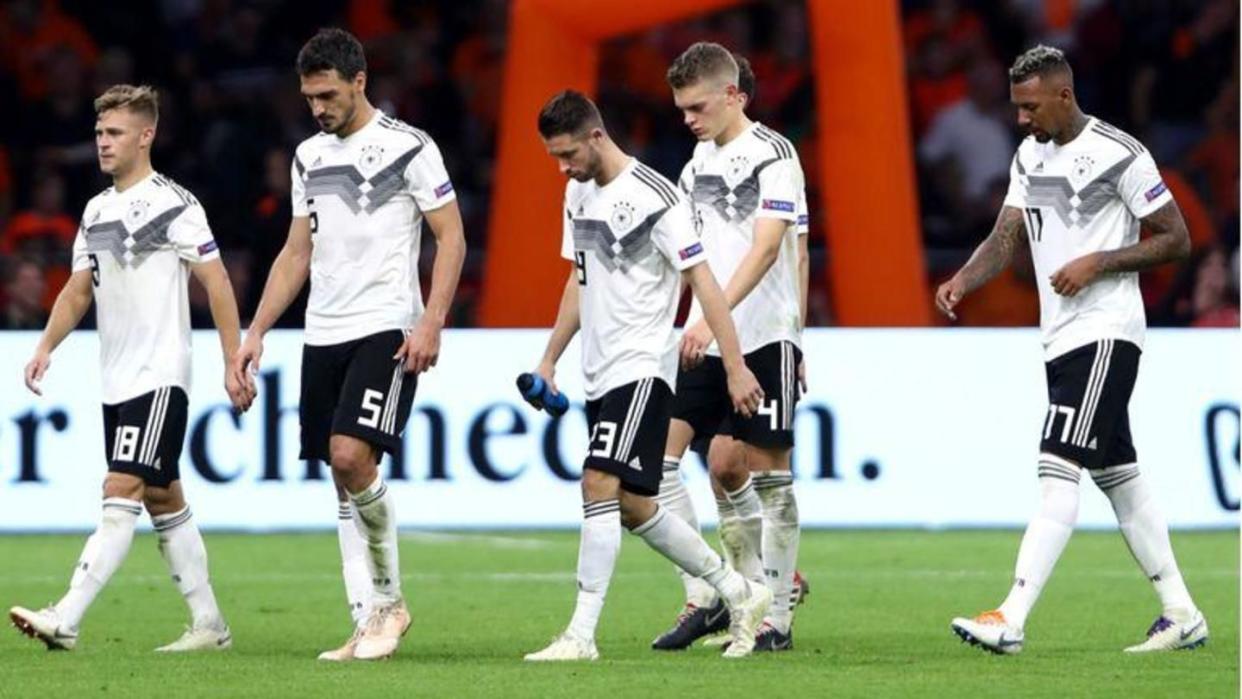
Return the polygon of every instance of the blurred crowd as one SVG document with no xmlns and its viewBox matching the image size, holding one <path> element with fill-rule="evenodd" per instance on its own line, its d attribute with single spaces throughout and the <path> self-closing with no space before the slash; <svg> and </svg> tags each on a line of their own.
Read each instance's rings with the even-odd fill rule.
<svg viewBox="0 0 1242 699">
<path fill-rule="evenodd" d="M 481 284 L 507 18 L 507 0 L 304 0 L 135 0 L 119 4 L 81 0 L 7 0 L 0 3 L 0 113 L 7 114 L 0 149 L 0 328 L 40 328 L 68 271 L 78 212 L 107 183 L 96 170 L 92 98 L 114 82 L 150 83 L 161 90 L 161 118 L 153 164 L 202 199 L 231 274 L 244 319 L 255 309 L 269 267 L 284 241 L 289 219 L 289 159 L 295 145 L 315 130 L 291 67 L 300 44 L 320 26 L 345 26 L 367 45 L 370 98 L 378 107 L 430 132 L 440 145 L 460 199 L 470 250 L 451 324 L 472 326 Z M 1185 266 L 1145 275 L 1144 290 L 1152 322 L 1170 325 L 1238 325 L 1238 6 L 1234 0 L 903 0 L 902 4 L 912 132 L 930 282 L 950 274 L 986 234 L 1005 190 L 1010 159 L 1020 136 L 1008 101 L 1005 68 L 1019 50 L 1041 40 L 1067 49 L 1076 71 L 1077 91 L 1085 110 L 1127 130 L 1150 146 L 1189 221 L 1197 254 Z M 749 112 L 796 142 L 806 171 L 810 201 L 816 202 L 821 174 L 816 166 L 812 73 L 803 2 L 768 0 L 609 41 L 601 55 L 600 105 L 622 145 L 670 177 L 676 177 L 694 145 L 671 102 L 663 74 L 671 59 L 694 40 L 714 39 L 751 58 L 758 87 Z M 961 311 L 968 325 L 1020 325 L 1038 322 L 1029 262 L 1021 263 Z M 828 251 L 823 236 L 812 236 L 811 325 L 833 323 L 823 272 Z M 206 299 L 196 291 L 192 296 L 195 324 L 209 324 Z M 302 309 L 295 304 L 281 324 L 300 326 Z"/>
</svg>

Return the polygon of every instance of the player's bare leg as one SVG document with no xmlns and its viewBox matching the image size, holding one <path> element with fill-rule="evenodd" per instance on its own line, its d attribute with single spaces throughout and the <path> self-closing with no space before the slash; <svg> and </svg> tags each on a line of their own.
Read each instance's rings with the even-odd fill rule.
<svg viewBox="0 0 1242 699">
<path fill-rule="evenodd" d="M 80 623 L 90 605 L 127 556 L 133 537 L 136 521 L 142 510 L 144 483 L 141 478 L 130 474 L 108 472 L 104 482 L 101 520 L 95 532 L 88 538 L 73 572 L 69 590 L 55 605 L 41 610 L 12 607 L 9 617 L 16 627 L 28 636 L 43 641 L 49 649 L 70 650 L 76 645 Z"/>
<path fill-rule="evenodd" d="M 396 651 L 400 638 L 409 629 L 410 619 L 401 591 L 395 506 L 386 484 L 378 472 L 379 453 L 372 444 L 348 435 L 332 434 L 329 447 L 334 480 L 346 489 L 357 517 L 357 525 L 367 546 L 367 564 L 373 586 L 370 614 L 354 649 L 353 658 L 361 660 L 388 658 Z"/>
<path fill-rule="evenodd" d="M 157 533 L 160 551 L 167 565 L 171 577 L 184 598 L 191 613 L 191 624 L 178 640 L 156 650 L 162 652 L 183 652 L 205 650 L 223 650 L 231 647 L 231 635 L 220 611 L 209 579 L 207 554 L 203 540 L 184 497 L 181 481 L 172 481 L 168 488 L 146 486 L 144 494 L 144 503 Z"/>
<path fill-rule="evenodd" d="M 796 568 L 800 537 L 800 524 L 791 468 L 792 449 L 784 447 L 772 448 L 742 444 L 742 448 L 755 490 L 762 504 L 762 526 L 761 547 L 763 566 L 766 578 L 774 593 L 774 602 L 762 629 L 756 650 L 787 650 L 792 648 L 792 631 L 793 613 L 800 596 L 796 578 Z"/>
</svg>

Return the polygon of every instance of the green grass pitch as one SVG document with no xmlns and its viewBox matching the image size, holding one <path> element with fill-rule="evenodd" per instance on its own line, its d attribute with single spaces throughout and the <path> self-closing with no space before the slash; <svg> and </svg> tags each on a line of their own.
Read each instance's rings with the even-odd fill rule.
<svg viewBox="0 0 1242 699">
<path fill-rule="evenodd" d="M 10 628 L 0 636 L 0 697 L 234 697 L 525 696 L 536 697 L 647 696 L 894 697 L 1238 697 L 1239 540 L 1237 531 L 1173 534 L 1183 572 L 1211 626 L 1211 642 L 1199 651 L 1140 657 L 1126 657 L 1120 649 L 1139 640 L 1159 607 L 1117 533 L 1079 532 L 1072 540 L 1030 621 L 1025 652 L 1018 657 L 994 657 L 960 643 L 948 628 L 949 618 L 997 605 L 1006 591 L 1020 536 L 1017 532 L 817 531 L 803 533 L 800 563 L 813 592 L 797 614 L 794 651 L 727 662 L 707 648 L 666 655 L 649 650 L 649 641 L 672 622 L 683 592 L 669 564 L 628 535 L 598 633 L 599 663 L 532 666 L 520 660 L 564 628 L 573 607 L 577 533 L 403 534 L 401 555 L 414 625 L 394 659 L 376 664 L 329 665 L 315 661 L 317 652 L 338 645 L 349 633 L 334 533 L 275 535 L 206 534 L 215 589 L 235 635 L 234 649 L 221 654 L 159 657 L 151 649 L 178 636 L 186 617 L 182 601 L 167 576 L 151 533 L 137 535 L 130 557 L 86 617 L 77 650 L 54 654 Z M 39 607 L 60 596 L 84 537 L 80 536 L 0 536 L 0 603 Z"/>
</svg>

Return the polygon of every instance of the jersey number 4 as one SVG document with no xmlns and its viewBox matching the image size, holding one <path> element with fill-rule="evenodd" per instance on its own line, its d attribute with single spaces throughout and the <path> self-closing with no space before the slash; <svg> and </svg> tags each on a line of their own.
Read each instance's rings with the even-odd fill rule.
<svg viewBox="0 0 1242 699">
<path fill-rule="evenodd" d="M 94 287 L 99 287 L 100 283 L 100 267 L 98 258 L 96 254 L 92 253 L 88 255 L 88 257 L 90 262 L 92 281 Z"/>
</svg>

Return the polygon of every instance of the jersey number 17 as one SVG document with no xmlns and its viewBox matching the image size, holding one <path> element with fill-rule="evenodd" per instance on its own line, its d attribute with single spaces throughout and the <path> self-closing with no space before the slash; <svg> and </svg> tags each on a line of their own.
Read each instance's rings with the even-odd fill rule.
<svg viewBox="0 0 1242 699">
<path fill-rule="evenodd" d="M 1029 235 L 1033 242 L 1040 242 L 1042 239 L 1042 232 L 1043 222 L 1041 209 L 1036 207 L 1029 207 L 1024 209 L 1025 224 Z"/>
</svg>

